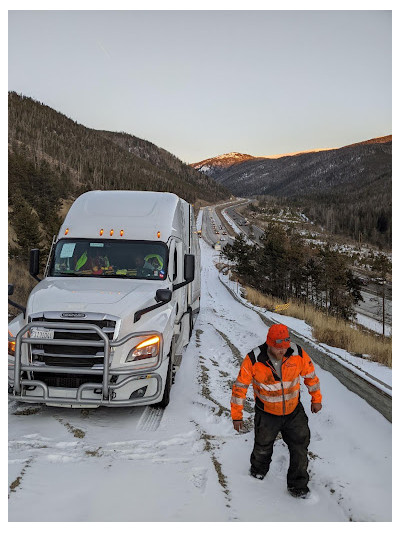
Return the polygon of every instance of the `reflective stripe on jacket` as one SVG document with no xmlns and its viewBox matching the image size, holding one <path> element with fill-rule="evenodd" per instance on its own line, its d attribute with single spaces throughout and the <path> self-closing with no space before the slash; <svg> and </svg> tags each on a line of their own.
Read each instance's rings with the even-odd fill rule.
<svg viewBox="0 0 400 533">
<path fill-rule="evenodd" d="M 321 403 L 322 399 L 319 380 L 315 373 L 314 365 L 309 356 L 301 347 L 293 343 L 284 355 L 282 362 L 281 379 L 276 372 L 269 358 L 267 350 L 268 346 L 264 343 L 247 354 L 242 363 L 237 379 L 232 387 L 231 414 L 233 420 L 241 420 L 248 386 L 252 382 L 256 406 L 263 411 L 276 415 L 286 415 L 292 413 L 299 402 L 300 382 L 301 375 L 305 384 L 312 398 L 312 403 Z"/>
</svg>

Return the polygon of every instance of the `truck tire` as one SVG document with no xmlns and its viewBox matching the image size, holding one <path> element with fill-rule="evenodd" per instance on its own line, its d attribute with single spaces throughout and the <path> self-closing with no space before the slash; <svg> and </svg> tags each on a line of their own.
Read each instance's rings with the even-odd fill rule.
<svg viewBox="0 0 400 533">
<path fill-rule="evenodd" d="M 173 377 L 172 360 L 171 356 L 169 356 L 169 363 L 166 377 L 166 381 L 163 396 L 161 401 L 153 405 L 156 407 L 165 408 L 169 404 L 170 398 L 170 393 L 173 381 Z"/>
</svg>

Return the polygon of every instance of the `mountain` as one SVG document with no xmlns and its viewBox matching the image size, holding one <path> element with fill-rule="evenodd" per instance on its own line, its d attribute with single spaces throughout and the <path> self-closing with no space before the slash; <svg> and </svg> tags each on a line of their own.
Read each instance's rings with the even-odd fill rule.
<svg viewBox="0 0 400 533">
<path fill-rule="evenodd" d="M 366 240 L 371 243 L 387 247 L 391 247 L 391 215 L 392 135 L 371 139 L 340 148 L 305 152 L 290 156 L 256 158 L 248 155 L 246 160 L 232 161 L 223 168 L 217 164 L 220 157 L 208 159 L 208 171 L 219 183 L 227 188 L 236 196 L 270 195 L 304 206 L 311 218 L 339 233 L 348 235 L 358 240 Z"/>
<path fill-rule="evenodd" d="M 219 176 L 222 180 L 222 174 L 229 168 L 247 161 L 257 161 L 262 162 L 263 160 L 278 159 L 290 156 L 295 156 L 307 154 L 312 154 L 327 151 L 337 150 L 339 148 L 322 148 L 296 152 L 263 156 L 254 156 L 237 152 L 233 152 L 212 157 L 199 162 L 190 164 L 191 167 L 213 177 Z M 358 146 L 368 144 L 386 143 L 392 141 L 392 135 L 376 138 L 345 146 Z"/>
<path fill-rule="evenodd" d="M 94 130 L 81 125 L 49 107 L 30 98 L 10 91 L 9 96 L 9 145 L 11 153 L 22 153 L 37 165 L 45 161 L 55 173 L 65 173 L 77 188 L 162 190 L 176 193 L 192 203 L 199 198 L 205 201 L 227 198 L 227 191 L 205 176 L 182 162 L 172 154 L 150 142 L 125 133 L 117 133 Z"/>
<path fill-rule="evenodd" d="M 307 153 L 313 153 L 330 149 L 315 149 L 313 150 L 265 156 L 254 156 L 237 152 L 232 152 L 212 157 L 199 162 L 190 164 L 191 167 L 202 172 L 207 175 L 214 177 L 220 175 L 229 168 L 246 161 L 260 161 L 266 159 L 275 159 L 287 156 L 292 156 Z"/>
<path fill-rule="evenodd" d="M 16 254 L 22 249 L 27 249 L 29 243 L 46 248 L 53 234 L 57 232 L 64 214 L 61 210 L 83 192 L 94 189 L 146 190 L 173 192 L 191 203 L 203 204 L 228 198 L 231 194 L 211 178 L 185 164 L 172 154 L 150 142 L 128 134 L 94 130 L 81 125 L 49 107 L 31 98 L 10 91 L 8 99 L 9 133 L 9 175 L 10 229 L 11 241 L 19 245 L 12 253 Z"/>
<path fill-rule="evenodd" d="M 264 194 L 289 197 L 296 196 L 300 193 L 329 190 L 339 185 L 344 186 L 366 181 L 381 173 L 391 169 L 391 136 L 363 142 L 337 149 L 305 152 L 292 156 L 284 156 L 276 158 L 253 158 L 233 163 L 215 176 L 216 180 L 230 189 L 234 194 L 242 196 L 250 196 L 256 194 Z"/>
</svg>

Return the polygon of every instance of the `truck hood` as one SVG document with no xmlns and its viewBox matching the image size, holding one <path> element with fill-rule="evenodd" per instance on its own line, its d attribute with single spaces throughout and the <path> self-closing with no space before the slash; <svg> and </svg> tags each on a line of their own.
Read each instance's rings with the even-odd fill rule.
<svg viewBox="0 0 400 533">
<path fill-rule="evenodd" d="M 147 306 L 155 303 L 155 294 L 157 289 L 164 288 L 168 284 L 157 281 L 145 280 L 82 278 L 46 278 L 35 287 L 28 300 L 27 311 L 28 315 L 35 313 L 47 311 L 106 312 L 121 317 Z"/>
</svg>

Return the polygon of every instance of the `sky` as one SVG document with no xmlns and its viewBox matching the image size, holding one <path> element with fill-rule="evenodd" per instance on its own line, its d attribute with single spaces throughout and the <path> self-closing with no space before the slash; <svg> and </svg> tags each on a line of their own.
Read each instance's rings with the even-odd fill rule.
<svg viewBox="0 0 400 533">
<path fill-rule="evenodd" d="M 323 148 L 333 148 L 392 133 L 392 24 L 391 11 L 290 11 L 257 10 L 151 11 L 126 10 L 90 11 L 10 10 L 8 22 L 8 89 L 32 97 L 90 128 L 125 132 L 150 141 L 171 152 L 185 162 L 195 162 L 220 154 L 235 151 L 260 156 Z"/>
</svg>

